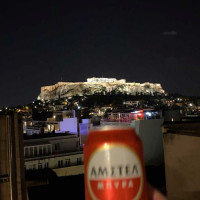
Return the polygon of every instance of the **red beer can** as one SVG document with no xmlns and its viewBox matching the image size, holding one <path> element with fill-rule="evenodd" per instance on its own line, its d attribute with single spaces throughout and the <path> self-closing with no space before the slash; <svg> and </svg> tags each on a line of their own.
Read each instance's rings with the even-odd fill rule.
<svg viewBox="0 0 200 200">
<path fill-rule="evenodd" d="M 143 147 L 141 139 L 138 137 L 133 128 L 116 126 L 105 126 L 105 127 L 98 129 L 90 131 L 89 135 L 85 143 L 84 149 L 84 153 L 85 193 L 85 199 L 88 200 L 147 200 L 146 181 L 144 166 L 143 151 Z"/>
</svg>

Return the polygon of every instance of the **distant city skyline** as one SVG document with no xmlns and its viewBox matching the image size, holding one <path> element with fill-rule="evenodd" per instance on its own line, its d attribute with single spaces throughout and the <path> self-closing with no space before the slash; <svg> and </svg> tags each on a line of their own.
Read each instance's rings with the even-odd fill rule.
<svg viewBox="0 0 200 200">
<path fill-rule="evenodd" d="M 0 37 L 1 48 L 0 61 L 1 76 L 0 83 L 0 107 L 13 105 L 26 104 L 36 99 L 42 86 L 48 85 L 52 85 L 60 81 L 68 81 L 83 82 L 89 77 L 103 77 L 110 78 L 125 79 L 129 82 L 135 82 L 142 83 L 147 82 L 160 83 L 163 89 L 168 93 L 179 93 L 185 95 L 195 95 L 200 96 L 200 61 L 199 57 L 200 53 L 200 26 L 200 16 L 199 14 L 200 2 L 182 2 L 174 1 L 150 2 L 147 0 L 131 1 L 124 2 L 112 1 L 98 2 L 89 1 L 63 2 L 47 2 L 25 1 L 9 3 L 5 2 L 0 9 L 1 30 Z"/>
</svg>

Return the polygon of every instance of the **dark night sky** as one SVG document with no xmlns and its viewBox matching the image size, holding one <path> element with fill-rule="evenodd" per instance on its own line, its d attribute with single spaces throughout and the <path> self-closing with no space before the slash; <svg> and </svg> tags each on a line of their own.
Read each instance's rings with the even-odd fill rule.
<svg viewBox="0 0 200 200">
<path fill-rule="evenodd" d="M 64 81 L 86 81 L 86 77 L 114 77 L 119 79 L 124 78 L 131 82 L 147 82 L 160 83 L 167 92 L 177 92 L 186 95 L 200 95 L 200 1 L 168 1 L 164 0 L 160 1 L 141 0 L 119 1 L 74 1 L 59 1 L 21 1 L 13 2 L 9 1 L 4 5 L 0 5 L 0 67 L 1 71 L 0 86 L 0 106 L 24 104 L 34 101 L 40 92 L 40 87 L 42 86 L 54 84 L 62 79 Z"/>
</svg>

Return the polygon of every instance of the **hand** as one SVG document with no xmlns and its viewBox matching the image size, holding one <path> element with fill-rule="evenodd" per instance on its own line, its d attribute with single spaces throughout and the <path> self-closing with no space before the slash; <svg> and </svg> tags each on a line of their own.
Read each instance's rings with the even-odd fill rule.
<svg viewBox="0 0 200 200">
<path fill-rule="evenodd" d="M 167 198 L 163 195 L 156 189 L 149 184 L 147 185 L 148 195 L 148 199 L 151 200 L 167 200 Z"/>
</svg>

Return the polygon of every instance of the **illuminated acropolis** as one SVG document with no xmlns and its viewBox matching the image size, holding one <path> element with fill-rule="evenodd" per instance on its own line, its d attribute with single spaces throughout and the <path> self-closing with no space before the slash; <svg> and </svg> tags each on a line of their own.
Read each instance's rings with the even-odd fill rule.
<svg viewBox="0 0 200 200">
<path fill-rule="evenodd" d="M 95 77 L 91 78 L 87 78 L 87 82 L 90 83 L 126 83 L 126 80 L 124 79 L 117 80 L 116 78 L 98 78 Z"/>
<path fill-rule="evenodd" d="M 39 96 L 38 95 L 38 99 L 45 99 L 43 100 L 54 99 L 63 98 L 76 95 L 82 96 L 83 95 L 88 95 L 99 94 L 103 95 L 110 94 L 126 94 L 130 95 L 143 94 L 147 94 L 151 95 L 158 94 L 165 94 L 165 91 L 162 89 L 161 84 L 157 83 L 151 83 L 147 82 L 143 83 L 128 82 L 124 79 L 117 80 L 116 78 L 99 78 L 94 77 L 90 78 L 87 78 L 87 82 L 59 82 L 54 85 L 41 87 L 41 92 Z"/>
</svg>

